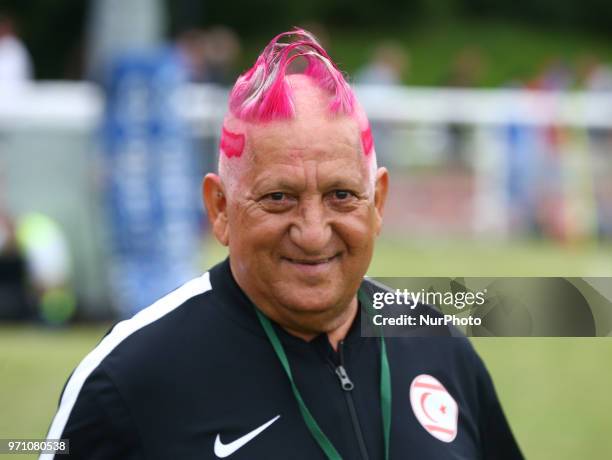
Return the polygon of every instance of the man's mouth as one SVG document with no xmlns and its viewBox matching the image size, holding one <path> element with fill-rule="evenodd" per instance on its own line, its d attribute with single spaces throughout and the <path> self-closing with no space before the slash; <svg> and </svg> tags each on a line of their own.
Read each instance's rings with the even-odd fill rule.
<svg viewBox="0 0 612 460">
<path fill-rule="evenodd" d="M 294 264 L 307 265 L 313 265 L 311 266 L 322 265 L 328 263 L 339 257 L 339 253 L 330 257 L 320 258 L 298 258 L 282 257 L 283 259 L 288 261 Z"/>
</svg>

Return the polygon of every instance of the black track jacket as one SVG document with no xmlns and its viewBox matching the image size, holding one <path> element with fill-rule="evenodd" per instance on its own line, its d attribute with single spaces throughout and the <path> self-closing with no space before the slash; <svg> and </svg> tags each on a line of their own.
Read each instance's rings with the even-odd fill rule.
<svg viewBox="0 0 612 460">
<path fill-rule="evenodd" d="M 65 386 L 59 407 L 48 434 L 49 439 L 69 438 L 71 455 L 56 455 L 54 459 L 144 459 L 317 460 L 326 458 L 307 428 L 290 387 L 289 381 L 255 314 L 254 307 L 232 277 L 228 259 L 199 278 L 190 281 L 130 319 L 116 324 L 74 371 Z M 385 338 L 391 373 L 392 401 L 390 460 L 416 459 L 518 459 L 522 457 L 505 418 L 486 369 L 466 338 L 448 337 Z M 324 333 L 307 343 L 274 325 L 288 357 L 296 384 L 309 410 L 339 453 L 347 460 L 383 460 L 384 446 L 379 394 L 380 364 L 380 339 L 360 337 L 360 314 L 336 353 Z M 341 364 L 355 387 L 350 391 L 343 390 L 336 370 Z M 452 412 L 453 400 L 457 406 L 456 428 L 435 424 Z M 380 288 L 365 279 L 362 288 L 371 293 Z M 54 455 L 42 455 L 40 459 L 51 459 Z"/>
</svg>

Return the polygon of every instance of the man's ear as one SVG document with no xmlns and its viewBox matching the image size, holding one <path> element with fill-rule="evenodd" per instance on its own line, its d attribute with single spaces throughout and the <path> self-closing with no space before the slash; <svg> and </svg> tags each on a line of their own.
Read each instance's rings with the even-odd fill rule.
<svg viewBox="0 0 612 460">
<path fill-rule="evenodd" d="M 376 231 L 377 235 L 380 234 L 382 226 L 383 214 L 387 196 L 389 181 L 389 175 L 387 169 L 382 167 L 377 170 L 376 176 L 375 189 L 374 203 L 377 215 Z"/>
<path fill-rule="evenodd" d="M 202 186 L 203 200 L 205 204 L 214 235 L 223 246 L 228 246 L 229 242 L 229 229 L 227 211 L 227 201 L 224 187 L 219 176 L 210 172 L 204 178 Z"/>
</svg>

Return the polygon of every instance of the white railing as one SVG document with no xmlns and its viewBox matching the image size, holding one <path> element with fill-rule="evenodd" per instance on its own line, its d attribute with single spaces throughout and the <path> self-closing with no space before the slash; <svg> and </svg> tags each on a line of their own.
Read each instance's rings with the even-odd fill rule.
<svg viewBox="0 0 612 460">
<path fill-rule="evenodd" d="M 464 89 L 373 86 L 368 85 L 354 88 L 371 121 L 401 125 L 417 123 L 434 124 L 459 123 L 478 125 L 501 125 L 513 122 L 535 125 L 561 125 L 573 127 L 603 127 L 612 128 L 612 93 L 526 91 L 515 89 Z M 41 82 L 10 89 L 0 88 L 0 126 L 9 127 L 22 124 L 81 129 L 88 129 L 96 125 L 101 116 L 103 108 L 103 93 L 96 85 L 82 82 Z M 220 122 L 226 110 L 227 89 L 209 85 L 188 85 L 178 99 L 182 111 L 187 118 L 195 122 Z"/>
</svg>

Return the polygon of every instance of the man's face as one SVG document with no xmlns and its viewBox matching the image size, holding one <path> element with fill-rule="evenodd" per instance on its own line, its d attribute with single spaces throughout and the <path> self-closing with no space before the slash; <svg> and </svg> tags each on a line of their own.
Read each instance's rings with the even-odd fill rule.
<svg viewBox="0 0 612 460">
<path fill-rule="evenodd" d="M 248 151 L 239 161 L 246 162 L 232 190 L 227 190 L 227 232 L 232 270 L 246 293 L 258 304 L 265 303 L 288 321 L 303 325 L 299 315 L 321 316 L 323 323 L 327 312 L 342 310 L 352 301 L 371 260 L 375 238 L 380 229 L 384 191 L 375 199 L 375 192 L 384 186 L 386 191 L 386 171 L 380 169 L 378 185 L 370 175 L 367 158 L 362 151 L 357 123 L 350 117 L 333 117 L 319 115 L 253 126 L 247 131 Z"/>
</svg>

